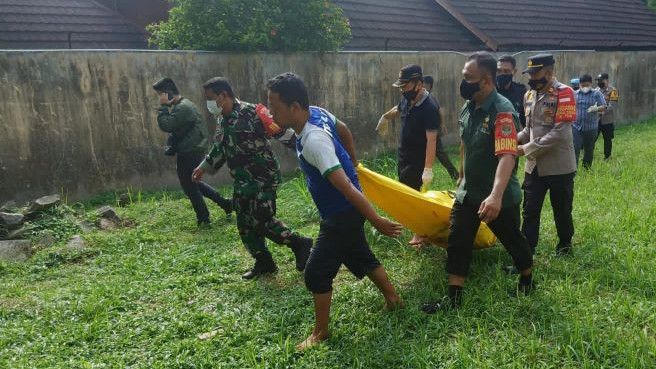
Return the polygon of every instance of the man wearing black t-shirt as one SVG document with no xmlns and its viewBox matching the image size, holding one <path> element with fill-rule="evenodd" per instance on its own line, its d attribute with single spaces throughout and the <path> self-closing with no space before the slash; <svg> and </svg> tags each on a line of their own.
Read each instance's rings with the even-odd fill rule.
<svg viewBox="0 0 656 369">
<path fill-rule="evenodd" d="M 433 164 L 435 159 L 437 138 L 441 125 L 439 110 L 424 87 L 422 69 L 417 65 L 407 65 L 401 69 L 398 80 L 392 86 L 399 88 L 403 97 L 398 106 L 384 114 L 381 120 L 389 120 L 400 117 L 402 121 L 401 137 L 398 152 L 398 173 L 399 181 L 417 190 L 428 190 L 433 179 Z M 411 245 L 419 245 L 424 242 L 416 234 L 410 242 Z"/>
</svg>

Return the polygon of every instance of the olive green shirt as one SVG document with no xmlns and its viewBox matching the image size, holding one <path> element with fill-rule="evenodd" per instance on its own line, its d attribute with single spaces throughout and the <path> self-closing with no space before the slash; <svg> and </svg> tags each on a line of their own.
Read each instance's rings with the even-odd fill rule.
<svg viewBox="0 0 656 369">
<path fill-rule="evenodd" d="M 194 103 L 183 97 L 178 103 L 171 106 L 161 105 L 158 111 L 158 115 L 157 120 L 159 128 L 164 132 L 176 134 L 178 137 L 177 151 L 180 153 L 187 153 L 196 152 L 205 153 L 209 145 L 207 127 Z"/>
<path fill-rule="evenodd" d="M 458 125 L 461 139 L 464 146 L 464 177 L 456 193 L 456 200 L 462 204 L 466 196 L 471 203 L 480 203 L 489 196 L 492 191 L 500 155 L 509 154 L 517 155 L 517 131 L 519 127 L 519 117 L 511 102 L 494 90 L 477 109 L 473 101 L 467 101 L 460 112 Z M 515 169 L 512 173 L 507 186 L 503 195 L 502 208 L 518 204 L 521 199 L 520 188 Z"/>
</svg>

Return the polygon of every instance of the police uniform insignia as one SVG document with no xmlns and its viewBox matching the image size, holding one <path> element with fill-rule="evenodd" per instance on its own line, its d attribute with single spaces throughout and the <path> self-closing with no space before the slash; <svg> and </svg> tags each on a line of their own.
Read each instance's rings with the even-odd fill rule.
<svg viewBox="0 0 656 369">
<path fill-rule="evenodd" d="M 489 121 L 490 119 L 488 115 L 487 117 L 485 117 L 481 127 L 481 131 L 484 133 L 488 134 L 490 133 L 489 128 Z"/>
</svg>

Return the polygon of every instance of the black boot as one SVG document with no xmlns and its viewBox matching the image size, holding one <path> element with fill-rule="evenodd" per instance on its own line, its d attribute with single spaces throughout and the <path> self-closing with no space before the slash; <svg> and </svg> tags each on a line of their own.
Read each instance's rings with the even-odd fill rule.
<svg viewBox="0 0 656 369">
<path fill-rule="evenodd" d="M 536 288 L 535 281 L 534 283 L 532 275 L 524 276 L 520 275 L 518 283 L 516 289 L 511 291 L 510 292 L 511 297 L 525 296 L 530 294 Z"/>
<path fill-rule="evenodd" d="M 572 254 L 572 244 L 570 243 L 559 243 L 556 248 L 556 255 L 559 256 L 568 256 Z"/>
<path fill-rule="evenodd" d="M 249 271 L 243 274 L 242 277 L 245 280 L 250 280 L 258 277 L 263 275 L 270 274 L 277 272 L 277 267 L 270 253 L 268 251 L 264 252 L 261 252 L 255 256 L 255 264 L 253 268 Z"/>
<path fill-rule="evenodd" d="M 294 236 L 289 246 L 292 250 L 295 256 L 295 261 L 297 271 L 303 271 L 308 260 L 313 243 L 313 239 L 305 237 L 299 236 Z"/>
</svg>

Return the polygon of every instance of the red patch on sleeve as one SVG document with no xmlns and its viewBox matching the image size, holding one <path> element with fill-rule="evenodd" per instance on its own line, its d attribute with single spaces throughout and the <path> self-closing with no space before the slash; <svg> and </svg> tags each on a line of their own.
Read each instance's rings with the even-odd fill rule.
<svg viewBox="0 0 656 369">
<path fill-rule="evenodd" d="M 504 112 L 502 113 L 497 113 L 495 123 L 495 155 L 500 156 L 498 155 L 508 154 L 517 155 L 517 148 L 518 144 L 517 139 L 517 132 L 512 113 Z"/>
<path fill-rule="evenodd" d="M 280 133 L 282 130 L 273 120 L 273 118 L 270 113 L 267 107 L 261 104 L 256 104 L 256 113 L 258 117 L 261 121 L 265 130 L 266 134 L 269 136 L 273 136 Z"/>
<path fill-rule="evenodd" d="M 576 121 L 576 102 L 574 94 L 572 88 L 565 88 L 558 91 L 558 95 L 557 108 L 554 120 L 554 124 L 567 123 L 572 123 Z"/>
</svg>

